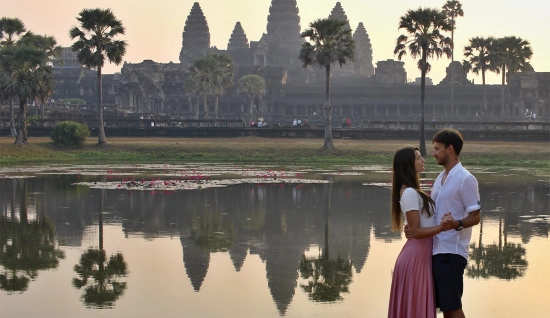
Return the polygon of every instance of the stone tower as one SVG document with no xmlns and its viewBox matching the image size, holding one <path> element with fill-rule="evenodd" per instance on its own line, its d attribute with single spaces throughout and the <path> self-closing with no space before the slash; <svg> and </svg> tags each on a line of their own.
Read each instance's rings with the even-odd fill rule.
<svg viewBox="0 0 550 318">
<path fill-rule="evenodd" d="M 332 10 L 328 18 L 343 21 L 347 23 L 344 27 L 345 30 L 351 30 L 350 24 L 346 14 L 340 2 L 337 2 L 335 6 Z M 333 75 L 337 77 L 348 76 L 353 76 L 354 70 L 354 62 L 350 61 L 346 61 L 346 63 L 340 69 L 340 65 L 336 65 L 333 68 Z"/>
<path fill-rule="evenodd" d="M 302 42 L 300 35 L 300 22 L 299 11 L 296 0 L 272 0 L 269 11 L 267 27 L 267 33 L 265 36 L 265 40 L 269 46 L 268 61 L 269 66 L 282 66 L 299 65 L 298 57 Z"/>
<path fill-rule="evenodd" d="M 208 50 L 210 47 L 210 35 L 208 25 L 206 19 L 198 2 L 195 2 L 187 18 L 182 37 L 182 47 L 179 58 L 181 64 L 189 64 L 198 57 L 206 55 Z"/>
<path fill-rule="evenodd" d="M 374 74 L 373 60 L 372 53 L 372 47 L 369 36 L 361 21 L 358 26 L 353 35 L 353 39 L 356 44 L 354 71 L 355 75 L 360 76 L 366 77 L 370 76 Z"/>
<path fill-rule="evenodd" d="M 232 33 L 227 46 L 227 53 L 233 60 L 237 65 L 244 66 L 253 64 L 253 58 L 251 52 L 249 48 L 249 43 L 245 33 L 242 27 L 240 22 L 237 22 Z"/>
<path fill-rule="evenodd" d="M 328 18 L 343 21 L 347 22 L 345 23 L 347 24 L 343 27 L 347 30 L 351 30 L 350 24 L 346 14 L 340 2 L 337 2 L 335 6 L 332 10 L 331 13 Z"/>
</svg>

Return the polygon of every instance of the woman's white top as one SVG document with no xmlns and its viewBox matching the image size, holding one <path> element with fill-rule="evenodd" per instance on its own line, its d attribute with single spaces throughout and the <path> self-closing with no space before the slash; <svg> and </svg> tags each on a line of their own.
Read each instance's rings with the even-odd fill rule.
<svg viewBox="0 0 550 318">
<path fill-rule="evenodd" d="M 407 224 L 406 213 L 410 211 L 416 210 L 420 212 L 420 227 L 422 228 L 434 226 L 436 225 L 435 215 L 429 216 L 426 211 L 423 211 L 423 202 L 422 198 L 418 192 L 413 188 L 408 187 L 404 190 L 401 197 L 400 202 L 401 209 L 403 213 L 404 219 L 404 223 Z"/>
</svg>

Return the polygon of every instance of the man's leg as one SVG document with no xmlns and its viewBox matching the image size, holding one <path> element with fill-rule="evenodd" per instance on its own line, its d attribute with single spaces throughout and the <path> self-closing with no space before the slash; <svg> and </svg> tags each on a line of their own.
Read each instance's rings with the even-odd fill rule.
<svg viewBox="0 0 550 318">
<path fill-rule="evenodd" d="M 443 312 L 445 318 L 464 317 L 461 299 L 463 292 L 463 275 L 467 262 L 465 258 L 459 255 L 453 254 L 438 254 L 433 256 L 432 269 L 434 277 L 436 296 L 436 301 L 437 305 Z"/>
</svg>

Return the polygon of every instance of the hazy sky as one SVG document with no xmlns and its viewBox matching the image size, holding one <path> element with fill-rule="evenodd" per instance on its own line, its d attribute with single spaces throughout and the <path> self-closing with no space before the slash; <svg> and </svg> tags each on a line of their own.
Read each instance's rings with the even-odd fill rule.
<svg viewBox="0 0 550 318">
<path fill-rule="evenodd" d="M 158 62 L 179 62 L 183 28 L 194 2 L 186 0 L 86 0 L 2 0 L 0 16 L 19 17 L 29 30 L 39 34 L 54 35 L 61 46 L 71 46 L 68 30 L 77 23 L 76 17 L 83 8 L 111 8 L 126 28 L 126 35 L 120 38 L 127 41 L 128 47 L 124 60 L 131 63 L 138 63 L 146 59 Z M 457 19 L 455 34 L 455 60 L 463 60 L 463 47 L 468 44 L 468 39 L 477 36 L 517 36 L 529 41 L 534 53 L 531 63 L 537 72 L 550 72 L 550 42 L 547 38 L 547 32 L 550 28 L 549 20 L 550 2 L 537 0 L 462 0 L 464 16 Z M 393 53 L 396 38 L 405 32 L 398 30 L 399 19 L 409 9 L 421 7 L 441 7 L 447 0 L 392 0 L 378 1 L 342 0 L 342 4 L 354 31 L 359 22 L 363 23 L 370 37 L 373 50 L 373 62 L 389 59 L 397 59 Z M 236 21 L 240 21 L 249 41 L 258 41 L 265 32 L 271 0 L 203 0 L 199 3 L 207 20 L 211 36 L 211 45 L 225 50 Z M 297 0 L 303 30 L 315 19 L 328 17 L 337 0 Z M 451 62 L 447 58 L 431 61 L 432 70 L 428 75 L 437 84 L 445 75 L 445 68 Z M 413 80 L 420 75 L 416 62 L 407 56 L 403 58 L 408 78 Z M 486 77 L 489 84 L 500 84 L 500 76 L 491 74 Z M 122 67 L 110 64 L 105 67 L 105 73 L 115 73 Z M 467 77 L 481 84 L 481 77 L 471 74 Z"/>
</svg>

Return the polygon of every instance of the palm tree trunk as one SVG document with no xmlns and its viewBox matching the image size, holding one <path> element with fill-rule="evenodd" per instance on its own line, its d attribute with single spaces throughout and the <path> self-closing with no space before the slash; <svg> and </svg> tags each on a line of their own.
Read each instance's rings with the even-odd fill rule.
<svg viewBox="0 0 550 318">
<path fill-rule="evenodd" d="M 41 106 L 41 113 L 40 117 L 42 120 L 46 118 L 44 118 L 45 114 L 45 103 L 42 103 Z M 42 121 L 41 126 L 44 126 L 45 125 L 44 121 Z"/>
<path fill-rule="evenodd" d="M 482 78 L 483 96 L 483 108 L 481 111 L 480 117 L 483 119 L 486 119 L 487 114 L 488 116 L 487 109 L 487 97 L 486 93 L 485 76 L 485 70 L 482 69 Z"/>
<path fill-rule="evenodd" d="M 219 94 L 216 94 L 215 97 L 215 115 L 214 113 L 215 117 L 213 118 L 217 119 L 218 117 L 218 106 L 219 98 Z"/>
<path fill-rule="evenodd" d="M 422 51 L 422 59 L 421 82 L 421 107 L 420 130 L 420 142 L 419 149 L 422 156 L 425 156 L 427 152 L 426 150 L 425 135 L 425 116 L 424 112 L 425 104 L 425 86 L 426 68 L 427 60 L 426 51 L 424 48 Z"/>
<path fill-rule="evenodd" d="M 250 118 L 251 117 L 250 121 L 254 121 L 253 120 L 254 115 L 253 117 L 254 100 L 254 96 L 251 96 L 250 98 L 249 111 L 250 116 L 251 114 Z"/>
<path fill-rule="evenodd" d="M 102 145 L 106 144 L 106 140 L 104 128 L 102 98 L 102 77 L 101 66 L 99 66 L 98 69 L 98 123 L 98 144 Z"/>
<path fill-rule="evenodd" d="M 501 119 L 504 119 L 505 109 L 505 77 L 506 67 L 503 63 L 502 68 L 502 74 L 501 93 L 501 113 L 500 115 Z"/>
<path fill-rule="evenodd" d="M 331 123 L 332 111 L 332 107 L 330 103 L 330 81 L 331 69 L 329 64 L 325 67 L 326 69 L 326 103 L 324 108 L 325 118 L 325 130 L 324 143 L 323 148 L 326 150 L 331 150 L 334 148 L 332 134 Z"/>
<path fill-rule="evenodd" d="M 199 113 L 200 103 L 199 105 L 200 99 L 199 94 L 197 94 L 196 99 L 196 119 L 199 119 Z"/>
<path fill-rule="evenodd" d="M 13 106 L 13 99 L 10 99 L 10 135 L 11 137 L 15 137 L 17 135 L 15 123 L 14 109 Z"/>
<path fill-rule="evenodd" d="M 451 119 L 454 120 L 454 69 L 453 65 L 454 59 L 454 16 L 452 19 L 452 25 L 453 27 L 451 35 L 451 39 L 453 46 L 451 50 L 452 55 L 451 70 Z"/>
<path fill-rule="evenodd" d="M 511 101 L 510 82 L 512 75 L 509 69 L 509 73 L 507 77 L 507 86 L 506 107 L 507 112 L 506 113 L 506 119 L 509 120 L 512 114 L 511 107 Z"/>
<path fill-rule="evenodd" d="M 26 134 L 25 120 L 26 106 L 26 100 L 25 100 L 20 97 L 19 102 L 19 111 L 16 129 L 17 134 L 15 144 L 17 145 L 21 145 L 27 142 Z"/>
<path fill-rule="evenodd" d="M 207 93 L 205 92 L 204 91 L 203 98 L 204 113 L 203 115 L 206 120 L 208 117 L 208 112 L 207 97 Z"/>
</svg>

